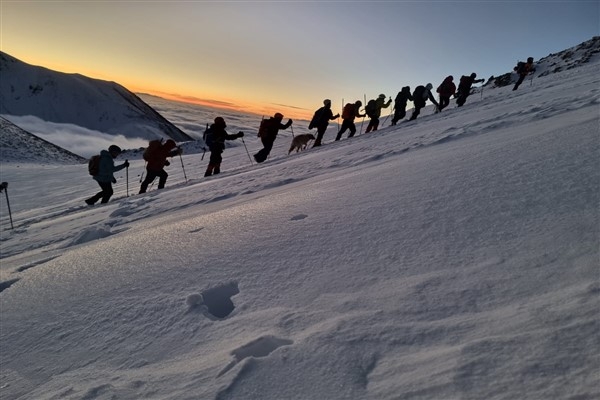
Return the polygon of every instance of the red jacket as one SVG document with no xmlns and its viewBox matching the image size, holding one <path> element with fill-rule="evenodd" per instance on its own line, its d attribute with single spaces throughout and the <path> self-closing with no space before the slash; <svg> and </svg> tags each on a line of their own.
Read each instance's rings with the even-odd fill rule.
<svg viewBox="0 0 600 400">
<path fill-rule="evenodd" d="M 177 146 L 172 140 L 168 140 L 153 151 L 151 157 L 147 162 L 147 166 L 146 166 L 148 170 L 159 171 L 163 169 L 166 163 L 167 157 L 172 157 L 178 154 L 178 149 L 172 150 Z"/>
</svg>

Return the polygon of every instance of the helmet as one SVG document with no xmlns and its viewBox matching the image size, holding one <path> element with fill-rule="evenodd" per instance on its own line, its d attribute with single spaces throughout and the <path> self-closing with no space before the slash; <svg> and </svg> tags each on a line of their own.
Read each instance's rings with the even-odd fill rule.
<svg viewBox="0 0 600 400">
<path fill-rule="evenodd" d="M 214 120 L 214 124 L 221 127 L 226 127 L 226 124 L 223 118 L 221 117 L 216 117 Z"/>
<path fill-rule="evenodd" d="M 331 104 L 331 100 L 329 99 L 325 99 L 323 102 L 324 105 L 326 106 L 330 106 Z"/>
<path fill-rule="evenodd" d="M 385 97 L 385 94 L 381 94 L 377 97 L 385 99 L 386 95 Z"/>
<path fill-rule="evenodd" d="M 119 153 L 119 155 L 122 151 L 120 147 L 116 145 L 110 145 L 108 149 L 109 153 Z"/>
<path fill-rule="evenodd" d="M 275 119 L 279 119 L 279 120 L 283 119 L 284 115 L 283 117 L 283 114 L 282 114 L 278 112 L 279 113 L 275 113 L 274 116 Z"/>
</svg>

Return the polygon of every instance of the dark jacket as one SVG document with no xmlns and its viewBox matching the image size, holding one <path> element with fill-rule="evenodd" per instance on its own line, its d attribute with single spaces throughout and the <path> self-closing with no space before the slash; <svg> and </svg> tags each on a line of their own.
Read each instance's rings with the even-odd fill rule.
<svg viewBox="0 0 600 400">
<path fill-rule="evenodd" d="M 526 76 L 530 73 L 535 71 L 535 69 L 533 66 L 533 62 L 520 62 L 515 68 L 517 73 L 522 76 Z"/>
<path fill-rule="evenodd" d="M 460 80 L 458 88 L 458 91 L 464 93 L 468 93 L 473 83 L 477 83 L 484 82 L 484 79 L 480 79 L 478 80 L 474 77 L 463 75 Z"/>
<path fill-rule="evenodd" d="M 437 93 L 442 97 L 450 97 L 455 94 L 456 90 L 456 86 L 453 82 L 453 76 L 449 76 L 444 79 L 444 80 L 439 86 L 437 89 Z"/>
<path fill-rule="evenodd" d="M 375 109 L 373 116 L 370 117 L 373 118 L 379 118 L 381 114 L 381 109 L 384 108 L 388 108 L 392 101 L 390 98 L 386 103 L 386 101 L 385 97 L 378 97 L 375 101 L 376 104 Z"/>
<path fill-rule="evenodd" d="M 218 125 L 212 124 L 209 129 L 209 130 L 212 135 L 212 141 L 210 147 L 210 152 L 222 152 L 225 148 L 225 140 L 234 140 L 240 137 L 238 134 L 228 134 L 223 127 Z"/>
<path fill-rule="evenodd" d="M 318 128 L 326 128 L 328 125 L 330 120 L 336 119 L 337 117 L 333 115 L 331 108 L 326 106 L 323 106 L 316 111 L 314 115 L 313 120 L 311 120 L 311 126 Z"/>
<path fill-rule="evenodd" d="M 402 89 L 397 95 L 395 99 L 395 108 L 398 109 L 405 109 L 407 104 L 407 101 L 413 101 L 413 98 L 410 91 L 410 87 L 406 86 L 402 88 Z"/>
<path fill-rule="evenodd" d="M 172 157 L 179 154 L 179 149 L 174 149 L 176 146 L 174 142 L 169 140 L 159 146 L 156 150 L 152 152 L 151 158 L 147 162 L 146 169 L 153 171 L 159 171 L 163 169 L 166 164 L 167 157 Z"/>
<path fill-rule="evenodd" d="M 429 89 L 424 86 L 420 85 L 415 88 L 413 95 L 413 101 L 415 106 L 422 107 L 426 106 L 426 101 L 429 100 L 434 104 L 438 106 L 437 102 Z"/>
<path fill-rule="evenodd" d="M 114 182 L 115 179 L 113 173 L 118 171 L 126 167 L 125 163 L 118 166 L 114 166 L 114 160 L 110 153 L 106 150 L 102 150 L 100 153 L 100 158 L 98 170 L 98 174 L 92 178 L 96 180 L 96 181 L 106 183 L 110 182 Z"/>
<path fill-rule="evenodd" d="M 261 137 L 262 140 L 273 141 L 275 140 L 278 133 L 280 129 L 284 130 L 288 128 L 292 123 L 291 119 L 285 124 L 281 124 L 281 120 L 271 117 L 270 117 L 268 122 L 267 129 L 265 137 Z"/>
</svg>

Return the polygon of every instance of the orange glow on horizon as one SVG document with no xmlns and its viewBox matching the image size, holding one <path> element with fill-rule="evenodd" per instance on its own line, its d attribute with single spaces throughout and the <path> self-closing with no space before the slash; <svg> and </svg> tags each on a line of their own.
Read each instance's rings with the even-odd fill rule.
<svg viewBox="0 0 600 400">
<path fill-rule="evenodd" d="M 37 59 L 34 55 L 34 57 L 27 57 L 26 63 L 35 66 L 41 66 L 57 72 L 69 74 L 80 74 L 87 77 L 106 81 L 115 82 L 136 93 L 145 93 L 163 98 L 169 100 L 185 103 L 199 105 L 217 109 L 221 109 L 253 114 L 260 116 L 271 116 L 277 112 L 281 113 L 287 118 L 302 120 L 309 120 L 312 118 L 313 110 L 308 110 L 300 107 L 269 103 L 254 103 L 245 101 L 226 99 L 222 99 L 202 98 L 191 95 L 168 92 L 160 89 L 149 89 L 150 86 L 160 87 L 160 83 L 157 85 L 149 85 L 135 79 L 111 76 L 97 69 L 88 69 L 80 67 L 74 67 L 63 63 L 42 61 Z"/>
<path fill-rule="evenodd" d="M 236 111 L 244 113 L 254 114 L 258 116 L 271 116 L 278 112 L 282 113 L 285 118 L 304 120 L 309 120 L 312 116 L 312 111 L 310 111 L 295 107 L 282 105 L 258 104 L 243 102 L 236 102 L 224 100 L 203 99 L 196 97 L 146 89 L 139 89 L 135 88 L 133 91 L 157 96 L 168 100 L 220 109 Z"/>
</svg>

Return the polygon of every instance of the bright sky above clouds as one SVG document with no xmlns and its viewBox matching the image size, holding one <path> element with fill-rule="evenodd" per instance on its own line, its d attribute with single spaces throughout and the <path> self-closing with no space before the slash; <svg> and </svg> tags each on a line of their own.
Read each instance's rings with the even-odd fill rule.
<svg viewBox="0 0 600 400">
<path fill-rule="evenodd" d="M 448 75 L 458 76 L 475 72 L 484 78 L 509 72 L 517 61 L 531 56 L 537 59 L 578 44 L 600 34 L 600 14 L 598 1 L 301 1 L 2 1 L 0 46 L 3 51 L 27 63 L 118 82 L 133 91 L 207 102 L 263 114 L 279 111 L 290 117 L 309 116 L 327 97 L 334 101 L 334 109 L 341 108 L 341 102 L 376 97 L 380 92 L 393 97 L 405 85 L 414 86 L 431 82 L 436 86 Z"/>
</svg>

